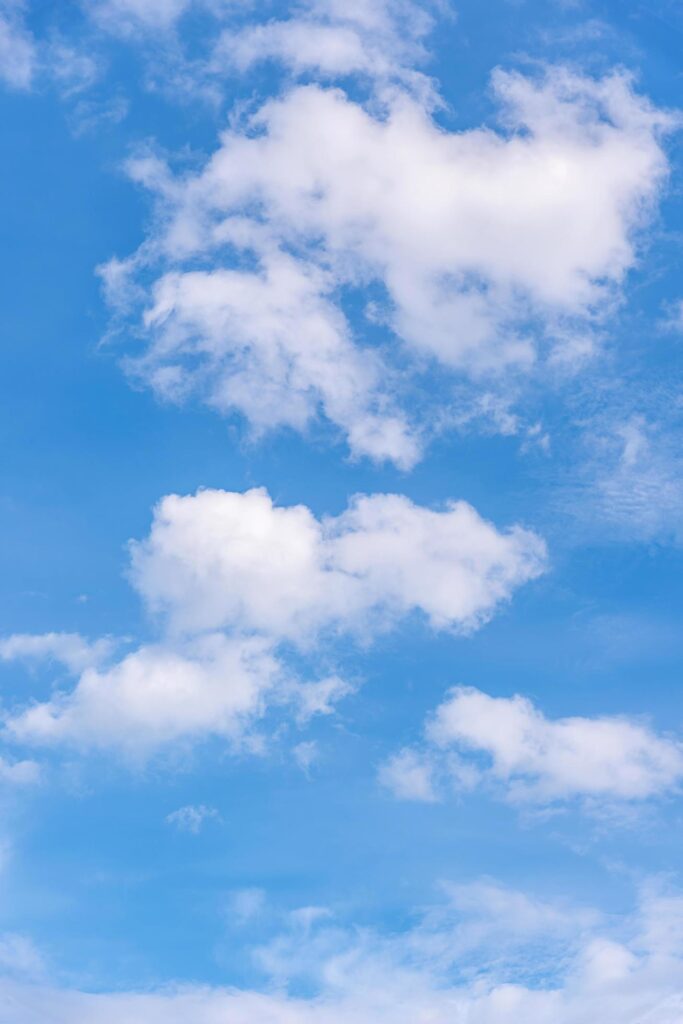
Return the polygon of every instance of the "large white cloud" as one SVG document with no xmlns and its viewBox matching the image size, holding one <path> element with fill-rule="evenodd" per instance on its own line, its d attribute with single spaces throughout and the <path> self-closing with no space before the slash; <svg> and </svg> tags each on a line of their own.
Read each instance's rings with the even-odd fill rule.
<svg viewBox="0 0 683 1024">
<path fill-rule="evenodd" d="M 387 403 L 396 386 L 382 386 L 374 365 L 393 366 L 399 346 L 414 375 L 433 361 L 450 371 L 481 377 L 524 371 L 550 350 L 556 358 L 573 359 L 598 319 L 610 309 L 636 259 L 637 231 L 645 225 L 668 169 L 660 137 L 673 121 L 638 95 L 624 73 L 593 80 L 556 67 L 537 78 L 497 70 L 492 79 L 504 127 L 446 131 L 420 99 L 403 88 L 388 92 L 381 107 L 366 108 L 339 90 L 306 85 L 267 102 L 247 124 L 223 132 L 218 149 L 200 171 L 176 177 L 157 159 L 142 157 L 130 163 L 130 173 L 160 198 L 158 226 L 136 256 L 105 271 L 113 300 L 129 297 L 152 268 L 158 279 L 147 295 L 148 352 L 136 363 L 139 374 L 164 396 L 196 390 L 212 405 L 241 412 L 254 426 L 306 424 L 318 409 L 347 434 L 352 451 L 409 464 L 419 446 L 419 430 L 412 439 L 412 454 L 405 449 L 405 427 Z M 391 422 L 372 447 L 353 435 L 350 425 L 376 409 Z M 389 340 L 371 356 L 360 340 L 377 320 L 389 329 Z M 352 332 L 341 311 L 349 289 L 366 305 L 367 319 L 355 316 Z M 360 386 L 339 404 L 334 375 Z M 291 281 L 292 298 L 283 298 L 283 279 Z M 291 398 L 284 408 L 280 396 L 292 382 Z"/>
<path fill-rule="evenodd" d="M 342 927 L 326 914 L 309 909 L 292 915 L 290 928 L 261 952 L 260 961 L 273 978 L 272 992 L 176 985 L 163 990 L 92 994 L 6 980 L 0 985 L 0 1007 L 7 1024 L 118 1024 L 123 1020 L 136 1024 L 322 1024 L 521 1024 L 580 1024 L 593 1020 L 608 1024 L 678 1024 L 683 1014 L 683 946 L 680 929 L 681 895 L 652 887 L 645 889 L 636 912 L 610 921 L 589 910 L 544 902 L 488 882 L 451 888 L 451 900 L 432 910 L 410 930 L 392 935 Z M 314 996 L 287 995 L 287 983 L 303 977 Z"/>
<path fill-rule="evenodd" d="M 58 693 L 49 701 L 33 704 L 7 721 L 6 736 L 17 743 L 74 745 L 84 749 L 113 746 L 134 757 L 178 741 L 188 742 L 214 735 L 239 744 L 245 731 L 262 712 L 264 704 L 283 671 L 263 642 L 244 640 L 232 641 L 221 635 L 210 635 L 182 651 L 163 645 L 141 647 L 107 669 L 86 668 L 72 691 Z"/>
<path fill-rule="evenodd" d="M 382 768 L 380 779 L 402 799 L 434 800 L 439 783 L 465 791 L 481 785 L 495 788 L 509 798 L 543 804 L 579 799 L 597 804 L 642 800 L 674 793 L 683 781 L 683 742 L 658 734 L 641 722 L 622 717 L 576 717 L 548 719 L 526 697 L 496 698 L 472 688 L 459 687 L 453 690 L 428 721 L 425 731 L 426 744 L 420 749 L 407 748 L 390 759 Z"/>
<path fill-rule="evenodd" d="M 149 610 L 160 617 L 161 638 L 116 658 L 111 640 L 89 644 L 73 634 L 15 635 L 0 643 L 0 657 L 32 661 L 39 657 L 61 661 L 77 679 L 73 687 L 59 690 L 48 700 L 17 709 L 5 716 L 5 738 L 20 744 L 65 744 L 85 748 L 113 746 L 131 757 L 216 735 L 233 745 L 256 742 L 252 730 L 268 710 L 284 706 L 298 722 L 329 711 L 351 688 L 339 675 L 326 673 L 310 681 L 301 678 L 289 663 L 286 648 L 292 642 L 313 652 L 323 635 L 344 631 L 368 637 L 412 612 L 419 612 L 435 628 L 470 630 L 480 626 L 517 587 L 544 571 L 544 543 L 533 533 L 517 527 L 502 533 L 462 501 L 435 512 L 398 495 L 360 496 L 338 517 L 317 519 L 306 506 L 277 507 L 264 489 L 244 493 L 206 490 L 190 496 L 167 495 L 157 507 L 149 537 L 131 545 L 131 578 Z"/>
<path fill-rule="evenodd" d="M 422 507 L 399 495 L 358 496 L 341 516 L 317 519 L 306 506 L 277 507 L 263 488 L 241 493 L 205 489 L 190 497 L 168 496 L 157 507 L 149 539 L 132 547 L 133 580 L 150 607 L 168 614 L 172 628 L 191 631 L 222 628 L 304 640 L 325 627 L 366 630 L 377 622 L 390 621 L 417 609 L 437 628 L 471 629 L 481 624 L 516 588 L 544 569 L 545 547 L 537 535 L 517 527 L 502 533 L 465 502 L 451 503 L 440 511 Z"/>
</svg>

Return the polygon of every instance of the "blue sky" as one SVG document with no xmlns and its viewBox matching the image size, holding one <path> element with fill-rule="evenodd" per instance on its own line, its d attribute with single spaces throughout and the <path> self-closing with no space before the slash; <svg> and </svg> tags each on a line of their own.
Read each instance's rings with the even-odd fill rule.
<svg viewBox="0 0 683 1024">
<path fill-rule="evenodd" d="M 0 100 L 3 116 L 0 458 L 2 731 L 0 749 L 0 1019 L 8 1024 L 192 1021 L 198 1024 L 473 1024 L 676 1023 L 683 1018 L 681 599 L 683 480 L 681 370 L 683 326 L 680 99 L 683 14 L 673 0 L 648 3 L 366 0 L 251 3 L 246 0 L 0 0 Z"/>
</svg>

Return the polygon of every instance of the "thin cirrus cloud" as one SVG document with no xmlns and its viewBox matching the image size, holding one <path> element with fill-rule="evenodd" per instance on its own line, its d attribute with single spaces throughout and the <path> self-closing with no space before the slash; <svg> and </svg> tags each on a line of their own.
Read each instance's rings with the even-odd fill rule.
<svg viewBox="0 0 683 1024">
<path fill-rule="evenodd" d="M 400 88 L 389 93 L 382 112 L 367 109 L 338 89 L 308 85 L 266 102 L 245 126 L 224 131 L 218 148 L 200 171 L 175 177 L 165 163 L 149 155 L 130 160 L 128 172 L 158 198 L 157 226 L 136 255 L 101 268 L 109 298 L 124 316 L 135 316 L 130 298 L 143 296 L 146 353 L 127 362 L 128 370 L 166 399 L 179 400 L 194 392 L 223 414 L 240 413 L 255 432 L 284 425 L 303 430 L 321 414 L 345 436 L 352 452 L 410 467 L 420 456 L 425 426 L 401 412 L 402 388 L 416 386 L 428 366 L 478 382 L 529 373 L 540 358 L 572 362 L 590 350 L 590 335 L 617 301 L 627 273 L 636 261 L 638 231 L 646 225 L 667 174 L 667 162 L 661 139 L 674 120 L 637 94 L 623 72 L 597 80 L 550 66 L 540 78 L 497 70 L 492 80 L 503 127 L 445 131 L 420 99 Z M 341 298 L 349 292 L 358 296 L 367 314 L 348 321 Z M 412 369 L 400 387 L 393 373 L 399 353 Z M 368 341 L 379 323 L 387 336 L 381 346 Z"/>
<path fill-rule="evenodd" d="M 215 735 L 236 746 L 259 746 L 253 729 L 270 708 L 288 706 L 299 722 L 330 712 L 351 687 L 336 673 L 311 681 L 302 680 L 288 662 L 288 647 L 308 651 L 339 633 L 351 633 L 365 640 L 410 614 L 418 614 L 433 628 L 468 632 L 480 627 L 519 586 L 539 575 L 546 565 L 545 545 L 537 535 L 518 526 L 501 532 L 463 501 L 436 510 L 420 507 L 401 495 L 359 495 L 340 516 L 317 519 L 306 506 L 277 507 L 264 489 L 240 493 L 206 489 L 191 496 L 169 495 L 158 504 L 148 538 L 131 544 L 130 580 L 159 624 L 161 638 L 114 659 L 108 641 L 90 645 L 70 635 L 14 636 L 3 641 L 3 657 L 31 660 L 40 655 L 62 661 L 78 679 L 72 689 L 56 691 L 50 699 L 18 710 L 5 719 L 5 737 L 16 743 L 116 748 L 133 756 L 145 755 L 174 743 L 192 743 Z"/>
<path fill-rule="evenodd" d="M 117 34 L 128 34 L 139 30 L 156 31 L 168 31 L 175 27 L 180 18 L 191 8 L 194 0 L 83 0 L 83 8 L 91 18 L 102 27 Z"/>
<path fill-rule="evenodd" d="M 17 660 L 32 661 L 50 660 L 61 664 L 71 672 L 77 673 L 92 665 L 106 660 L 113 651 L 115 642 L 105 637 L 93 643 L 86 642 L 79 634 L 51 632 L 39 635 L 25 634 L 17 634 L 0 641 L 0 660 L 7 661 Z"/>
<path fill-rule="evenodd" d="M 0 5 L 0 79 L 8 87 L 19 90 L 28 90 L 33 82 L 37 64 L 36 43 L 22 22 L 23 4 L 5 0 Z"/>
<path fill-rule="evenodd" d="M 404 749 L 389 759 L 380 770 L 380 780 L 401 799 L 434 801 L 444 789 L 464 792 L 481 786 L 516 802 L 546 805 L 578 800 L 593 805 L 639 801 L 666 795 L 676 790 L 683 780 L 683 742 L 657 733 L 640 722 L 624 717 L 573 717 L 549 719 L 525 697 L 496 698 L 472 688 L 456 687 L 426 723 L 424 746 Z"/>
<path fill-rule="evenodd" d="M 643 886 L 636 909 L 609 919 L 588 908 L 540 900 L 486 879 L 468 885 L 446 886 L 442 903 L 429 909 L 409 930 L 392 933 L 343 926 L 327 908 L 305 908 L 292 912 L 273 941 L 253 951 L 254 961 L 270 980 L 270 991 L 184 986 L 155 991 L 88 993 L 74 989 L 48 987 L 44 979 L 29 987 L 18 969 L 0 981 L 0 1001 L 7 1024 L 110 1024 L 129 1019 L 144 1024 L 214 1024 L 228 1020 L 233 1024 L 348 1024 L 410 1024 L 423 1020 L 435 1024 L 520 1024 L 567 1024 L 594 1019 L 597 1008 L 601 1024 L 619 1024 L 647 1020 L 649 1024 L 678 1024 L 683 1008 L 680 982 L 683 960 L 680 932 L 681 894 L 651 883 Z M 309 996 L 288 992 L 297 982 L 313 993 Z"/>
<path fill-rule="evenodd" d="M 219 812 L 213 807 L 202 804 L 196 805 L 186 805 L 168 814 L 165 819 L 166 823 L 183 832 L 187 832 L 194 835 L 198 835 L 208 820 L 220 820 Z"/>
</svg>

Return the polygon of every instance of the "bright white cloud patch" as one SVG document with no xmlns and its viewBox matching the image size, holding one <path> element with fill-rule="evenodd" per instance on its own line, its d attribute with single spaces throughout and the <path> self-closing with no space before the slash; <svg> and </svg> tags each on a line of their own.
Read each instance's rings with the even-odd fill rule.
<svg viewBox="0 0 683 1024">
<path fill-rule="evenodd" d="M 419 453 L 421 431 L 392 407 L 401 397 L 390 375 L 399 350 L 412 367 L 413 385 L 430 361 L 477 378 L 524 370 L 549 351 L 563 361 L 585 357 L 593 324 L 610 308 L 636 258 L 637 231 L 645 225 L 668 168 L 660 137 L 673 121 L 636 93 L 624 73 L 595 80 L 553 67 L 539 78 L 497 71 L 492 79 L 504 127 L 446 131 L 436 122 L 428 106 L 405 89 L 388 93 L 382 112 L 367 109 L 339 90 L 310 85 L 267 102 L 247 125 L 224 131 L 218 149 L 200 172 L 177 177 L 155 158 L 133 160 L 129 172 L 160 198 L 159 229 L 130 261 L 112 263 L 103 273 L 113 302 L 131 298 L 141 269 L 161 271 L 149 294 L 144 322 L 149 341 L 147 353 L 129 366 L 162 396 L 180 398 L 192 390 L 223 412 L 238 411 L 258 430 L 285 424 L 302 430 L 320 412 L 346 434 L 352 451 L 410 466 Z M 340 301 L 349 291 L 360 298 L 367 315 L 347 324 Z M 379 321 L 388 334 L 382 347 L 369 346 Z"/>
<path fill-rule="evenodd" d="M 64 744 L 87 748 L 115 746 L 131 756 L 177 742 L 197 740 L 214 734 L 238 745 L 249 725 L 261 714 L 266 697 L 280 679 L 282 669 L 263 642 L 245 639 L 237 641 L 213 633 L 180 650 L 164 645 L 141 647 L 107 670 L 86 669 L 73 691 L 57 694 L 48 702 L 35 704 L 6 722 L 6 735 L 15 741 L 37 744 Z"/>
<path fill-rule="evenodd" d="M 277 251 L 265 255 L 259 273 L 225 269 L 166 274 L 155 286 L 153 304 L 147 311 L 144 322 L 157 336 L 155 350 L 131 367 L 134 374 L 151 382 L 158 394 L 171 399 L 181 398 L 195 387 L 202 388 L 208 403 L 222 413 L 237 410 L 246 417 L 256 435 L 279 426 L 304 431 L 321 409 L 328 419 L 343 428 L 355 453 L 377 458 L 389 458 L 408 469 L 419 456 L 419 442 L 402 416 L 391 412 L 391 402 L 381 394 L 382 364 L 375 354 L 355 348 L 346 319 L 327 294 L 335 284 L 328 274 Z M 193 352 L 198 364 L 194 371 L 170 365 L 174 359 L 186 357 Z"/>
<path fill-rule="evenodd" d="M 0 1003 L 8 1024 L 116 1024 L 125 1019 L 141 1024 L 255 1024 L 417 1024 L 574 1024 L 599 1018 L 601 1024 L 678 1024 L 683 1013 L 680 979 L 683 971 L 683 947 L 680 934 L 681 896 L 651 887 L 645 889 L 637 912 L 609 922 L 590 910 L 544 902 L 490 882 L 450 888 L 450 898 L 405 933 L 384 934 L 341 926 L 328 914 L 312 907 L 291 915 L 288 931 L 257 952 L 257 960 L 275 981 L 271 994 L 248 990 L 177 986 L 157 992 L 87 994 L 83 992 L 32 987 L 7 980 L 0 986 Z M 316 994 L 310 997 L 287 995 L 288 983 L 303 980 Z"/>
<path fill-rule="evenodd" d="M 579 717 L 548 719 L 524 697 L 495 698 L 475 689 L 461 687 L 454 689 L 429 720 L 425 729 L 426 745 L 420 750 L 406 750 L 392 758 L 382 770 L 381 779 L 399 798 L 431 800 L 438 781 L 461 790 L 483 785 L 500 790 L 510 798 L 544 804 L 575 799 L 607 803 L 617 801 L 635 801 L 670 794 L 683 782 L 683 743 L 657 734 L 643 724 L 623 717 Z"/>
<path fill-rule="evenodd" d="M 170 496 L 159 503 L 149 539 L 132 547 L 132 579 L 150 607 L 167 615 L 174 630 L 229 629 L 304 640 L 326 627 L 367 630 L 370 621 L 391 621 L 416 609 L 438 628 L 472 629 L 483 622 L 520 584 L 538 575 L 544 569 L 545 547 L 537 535 L 517 527 L 503 534 L 466 503 L 457 501 L 438 511 L 419 506 L 400 495 L 358 496 L 341 516 L 317 519 L 306 506 L 276 507 L 263 488 L 244 493 L 204 490 L 191 497 Z"/>
<path fill-rule="evenodd" d="M 110 640 L 89 644 L 72 634 L 17 635 L 1 642 L 0 657 L 21 659 L 41 657 L 57 659 L 79 678 L 73 689 L 56 692 L 51 699 L 25 707 L 6 718 L 5 732 L 14 742 L 116 748 L 133 756 L 215 735 L 234 745 L 254 742 L 250 729 L 272 707 L 288 706 L 298 722 L 329 712 L 352 687 L 336 674 L 304 682 L 289 665 L 282 642 L 313 648 L 323 635 L 350 631 L 366 638 L 411 613 L 420 613 L 433 627 L 467 631 L 482 625 L 516 588 L 544 571 L 545 547 L 536 534 L 518 527 L 501 533 L 464 502 L 453 503 L 438 511 L 418 506 L 400 495 L 358 496 L 341 516 L 317 519 L 306 506 L 277 507 L 264 489 L 241 493 L 206 489 L 193 496 L 168 495 L 157 507 L 149 537 L 131 545 L 131 579 L 148 609 L 160 617 L 162 637 L 156 644 L 145 644 L 106 666 L 113 649 Z"/>
</svg>

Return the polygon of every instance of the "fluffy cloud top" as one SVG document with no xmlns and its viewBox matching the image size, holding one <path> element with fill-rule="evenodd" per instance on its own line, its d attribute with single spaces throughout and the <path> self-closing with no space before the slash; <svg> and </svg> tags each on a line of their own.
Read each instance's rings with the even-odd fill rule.
<svg viewBox="0 0 683 1024">
<path fill-rule="evenodd" d="M 641 800 L 670 793 L 683 781 L 683 743 L 657 734 L 642 724 L 622 717 L 575 717 L 552 720 L 545 717 L 527 698 L 494 698 L 473 688 L 455 688 L 429 721 L 425 730 L 427 743 L 421 751 L 406 749 L 388 761 L 382 770 L 381 780 L 401 798 L 424 800 L 434 799 L 437 782 L 445 777 L 450 785 L 466 789 L 485 784 L 500 788 L 511 798 L 543 803 L 579 798 L 602 802 Z"/>
<path fill-rule="evenodd" d="M 205 489 L 192 496 L 169 495 L 158 504 L 148 538 L 131 544 L 131 578 L 149 610 L 159 615 L 163 634 L 156 644 L 145 644 L 105 666 L 113 650 L 110 640 L 90 644 L 71 634 L 17 635 L 1 642 L 0 657 L 24 659 L 57 658 L 78 678 L 76 686 L 7 716 L 4 734 L 14 742 L 118 748 L 132 755 L 216 735 L 237 746 L 247 740 L 254 724 L 270 708 L 288 704 L 298 721 L 329 712 L 350 687 L 336 674 L 305 682 L 289 666 L 286 643 L 312 648 L 323 634 L 348 631 L 367 637 L 412 612 L 420 612 L 433 627 L 468 631 L 480 626 L 517 587 L 542 572 L 546 555 L 542 540 L 518 526 L 501 533 L 464 502 L 452 503 L 441 511 L 424 508 L 399 495 L 359 496 L 342 515 L 318 520 L 306 506 L 276 507 L 263 488 L 241 493 Z"/>
<path fill-rule="evenodd" d="M 61 692 L 46 702 L 34 704 L 6 721 L 6 736 L 14 742 L 37 744 L 65 744 L 84 748 L 115 747 L 132 756 L 182 741 L 189 742 L 213 735 L 238 744 L 247 728 L 262 711 L 267 696 L 279 679 L 282 669 L 262 642 L 251 640 L 233 641 L 221 635 L 210 635 L 180 651 L 164 645 L 140 647 L 107 670 L 85 669 L 73 691 Z"/>
<path fill-rule="evenodd" d="M 130 365 L 135 376 L 148 380 L 159 394 L 172 400 L 181 398 L 199 384 L 209 404 L 223 414 L 236 410 L 246 417 L 256 435 L 280 426 L 304 431 L 322 409 L 327 418 L 345 430 L 354 453 L 378 459 L 388 458 L 408 469 L 419 457 L 420 441 L 403 416 L 392 410 L 392 403 L 382 391 L 382 364 L 376 353 L 354 347 L 347 320 L 329 296 L 335 283 L 329 274 L 276 250 L 264 254 L 258 272 L 225 268 L 164 275 L 154 287 L 154 300 L 145 317 L 145 325 L 159 337 L 158 346 L 145 358 Z M 172 362 L 184 358 L 194 352 L 198 368 L 191 372 Z"/>
<path fill-rule="evenodd" d="M 540 79 L 497 70 L 492 80 L 504 127 L 446 131 L 419 98 L 403 88 L 388 93 L 382 110 L 367 109 L 340 90 L 306 85 L 267 102 L 247 125 L 224 132 L 217 150 L 202 170 L 177 178 L 158 160 L 146 156 L 130 163 L 130 173 L 160 197 L 161 227 L 127 263 L 112 263 L 105 273 L 113 300 L 132 295 L 131 285 L 146 280 L 150 262 L 157 274 L 143 318 L 150 346 L 132 368 L 163 396 L 180 397 L 193 390 L 223 412 L 240 411 L 257 430 L 281 424 L 301 428 L 321 412 L 346 434 L 353 452 L 408 465 L 416 459 L 420 437 L 389 404 L 398 391 L 381 385 L 401 347 L 417 378 L 429 360 L 476 377 L 528 369 L 548 347 L 567 360 L 574 357 L 578 324 L 584 335 L 611 304 L 636 258 L 635 238 L 660 190 L 668 165 L 659 137 L 673 122 L 636 93 L 624 73 L 595 80 L 552 67 Z M 359 295 L 368 312 L 350 327 L 341 309 L 348 289 Z M 379 321 L 392 339 L 381 348 L 366 345 Z M 376 286 L 372 303 L 368 303 L 368 285 Z"/>
<path fill-rule="evenodd" d="M 465 502 L 452 503 L 440 511 L 424 508 L 399 495 L 358 496 L 341 516 L 317 519 L 306 506 L 276 507 L 263 488 L 243 493 L 207 490 L 188 497 L 168 496 L 157 507 L 149 539 L 132 546 L 132 579 L 150 607 L 168 615 L 172 629 L 193 631 L 222 628 L 304 641 L 325 627 L 367 630 L 369 622 L 391 621 L 414 610 L 421 611 L 436 628 L 470 629 L 480 625 L 515 588 L 543 571 L 546 550 L 538 536 L 517 526 L 502 534 Z"/>
</svg>

